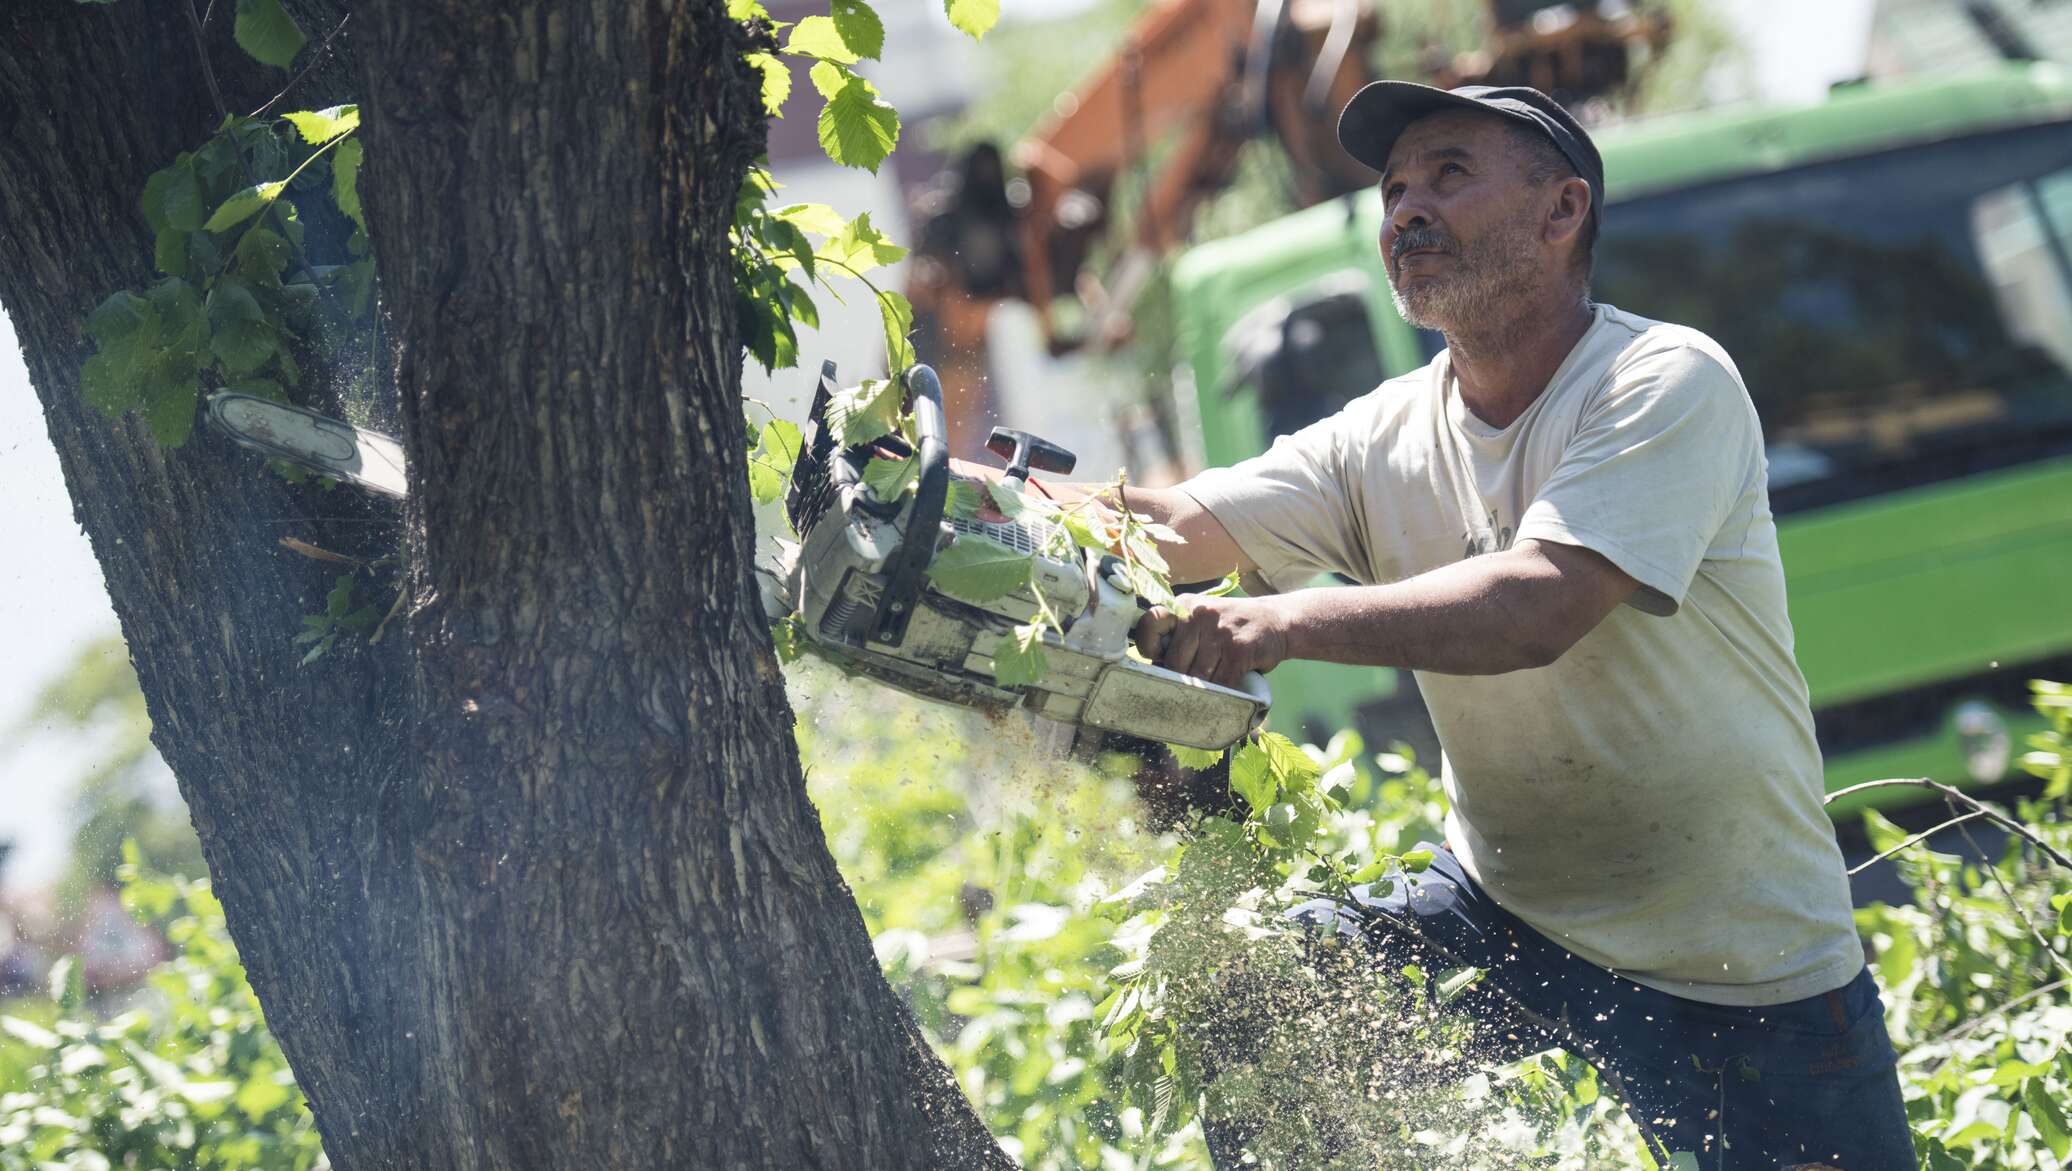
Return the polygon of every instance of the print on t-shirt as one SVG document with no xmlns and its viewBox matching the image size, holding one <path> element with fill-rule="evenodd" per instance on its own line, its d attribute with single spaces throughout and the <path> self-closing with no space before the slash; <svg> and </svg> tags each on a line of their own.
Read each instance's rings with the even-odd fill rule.
<svg viewBox="0 0 2072 1171">
<path fill-rule="evenodd" d="M 1473 527 L 1462 534 L 1466 545 L 1462 560 L 1484 554 L 1502 551 L 1511 547 L 1514 536 L 1514 527 L 1507 525 L 1501 525 L 1495 510 L 1488 510 L 1486 516 L 1486 526 Z"/>
</svg>

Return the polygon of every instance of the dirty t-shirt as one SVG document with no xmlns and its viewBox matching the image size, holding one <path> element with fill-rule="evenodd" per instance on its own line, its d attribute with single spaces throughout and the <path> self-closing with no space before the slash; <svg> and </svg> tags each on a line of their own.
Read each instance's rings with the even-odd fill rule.
<svg viewBox="0 0 2072 1171">
<path fill-rule="evenodd" d="M 1862 966 L 1842 860 L 1822 804 L 1822 770 L 1803 678 L 1795 663 L 1758 420 L 1738 372 L 1719 346 L 1700 332 L 1596 305 L 1593 322 L 1536 401 L 1509 427 L 1489 427 L 1461 404 L 1445 353 L 1233 468 L 1206 471 L 1183 486 L 1226 527 L 1269 588 L 1287 590 L 1329 571 L 1363 584 L 1392 582 L 1531 539 L 1594 549 L 1638 581 L 1642 588 L 1551 666 L 1492 676 L 1416 675 L 1443 747 L 1448 840 L 1469 874 L 1504 908 L 1580 956 L 1657 990 L 1723 1005 L 1766 1005 L 1815 995 L 1845 984 Z"/>
</svg>

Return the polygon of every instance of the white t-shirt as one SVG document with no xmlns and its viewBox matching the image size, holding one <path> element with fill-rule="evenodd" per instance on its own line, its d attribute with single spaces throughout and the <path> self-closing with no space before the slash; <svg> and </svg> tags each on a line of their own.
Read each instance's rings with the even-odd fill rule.
<svg viewBox="0 0 2072 1171">
<path fill-rule="evenodd" d="M 1461 404 L 1445 353 L 1233 468 L 1206 471 L 1183 486 L 1226 527 L 1270 589 L 1287 590 L 1329 571 L 1364 584 L 1392 582 L 1533 538 L 1596 550 L 1643 587 L 1552 665 L 1489 677 L 1417 673 L 1442 745 L 1448 840 L 1467 872 L 1503 907 L 1580 957 L 1670 994 L 1731 1006 L 1782 1003 L 1841 987 L 1862 967 L 1843 862 L 1822 803 L 1822 770 L 1804 680 L 1795 663 L 1758 420 L 1737 369 L 1706 335 L 1597 304 L 1593 322 L 1533 405 L 1507 428 L 1489 427 Z"/>
</svg>

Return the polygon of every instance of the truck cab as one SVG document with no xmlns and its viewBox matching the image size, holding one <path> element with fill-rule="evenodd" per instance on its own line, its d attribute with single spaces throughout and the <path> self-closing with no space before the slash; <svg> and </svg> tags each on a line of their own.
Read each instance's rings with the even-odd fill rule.
<svg viewBox="0 0 2072 1171">
<path fill-rule="evenodd" d="M 1608 184 L 1591 296 L 1644 316 L 1689 325 L 1718 339 L 1738 365 L 1762 419 L 1799 662 L 1809 684 L 1830 789 L 1885 776 L 1928 776 L 1958 784 L 1990 784 L 2006 777 L 2036 719 L 2027 704 L 2029 678 L 2072 678 L 2072 74 L 2040 62 L 1940 79 L 1845 86 L 1814 107 L 1732 109 L 1649 120 L 1597 132 Z M 1207 465 L 1230 465 L 1432 358 L 1444 340 L 1408 325 L 1393 309 L 1377 247 L 1383 212 L 1372 188 L 1188 252 L 1173 273 L 1189 397 Z M 1275 671 L 1276 722 L 1310 732 L 1357 725 L 1373 741 L 1436 747 L 1407 672 L 1294 662 Z"/>
</svg>

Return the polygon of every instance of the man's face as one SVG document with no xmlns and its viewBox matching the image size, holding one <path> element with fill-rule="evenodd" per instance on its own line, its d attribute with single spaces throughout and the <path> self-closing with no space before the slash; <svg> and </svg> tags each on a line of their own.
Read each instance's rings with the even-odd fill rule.
<svg viewBox="0 0 2072 1171">
<path fill-rule="evenodd" d="M 1414 325 L 1449 333 L 1514 318 L 1515 308 L 1541 288 L 1542 269 L 1555 262 L 1540 233 L 1540 189 L 1528 182 L 1527 164 L 1497 115 L 1451 110 L 1415 121 L 1395 142 L 1380 184 L 1387 216 L 1379 242 L 1397 309 Z"/>
</svg>

